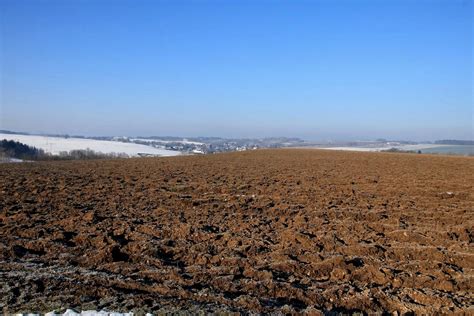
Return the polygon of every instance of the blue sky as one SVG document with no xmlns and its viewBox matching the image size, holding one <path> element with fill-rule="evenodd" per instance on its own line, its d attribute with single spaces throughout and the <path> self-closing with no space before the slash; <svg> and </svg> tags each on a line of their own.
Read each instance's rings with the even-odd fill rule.
<svg viewBox="0 0 474 316">
<path fill-rule="evenodd" d="M 0 0 L 0 74 L 0 128 L 20 131 L 93 135 L 164 135 L 241 137 L 296 136 L 311 140 L 380 138 L 426 140 L 445 138 L 473 139 L 473 1 L 194 1 Z"/>
</svg>

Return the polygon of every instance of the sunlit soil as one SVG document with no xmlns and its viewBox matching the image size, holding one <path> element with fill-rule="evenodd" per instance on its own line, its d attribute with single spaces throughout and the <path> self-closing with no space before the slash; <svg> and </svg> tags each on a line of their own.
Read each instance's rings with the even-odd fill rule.
<svg viewBox="0 0 474 316">
<path fill-rule="evenodd" d="M 286 312 L 364 311 L 369 312 L 394 311 L 433 314 L 438 312 L 471 311 L 474 301 L 474 205 L 473 200 L 474 158 L 382 153 L 363 153 L 311 150 L 262 150 L 257 151 L 201 156 L 85 161 L 0 164 L 0 306 L 4 312 L 46 311 L 61 308 L 151 312 L 160 310 Z"/>
</svg>

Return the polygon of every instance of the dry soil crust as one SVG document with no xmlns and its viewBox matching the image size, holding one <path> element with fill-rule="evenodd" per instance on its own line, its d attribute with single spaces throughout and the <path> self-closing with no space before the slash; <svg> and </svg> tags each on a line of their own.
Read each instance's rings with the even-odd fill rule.
<svg viewBox="0 0 474 316">
<path fill-rule="evenodd" d="M 0 306 L 4 312 L 43 311 L 61 307 L 146 311 L 167 310 L 309 313 L 344 311 L 438 313 L 473 312 L 474 240 L 473 180 L 474 158 L 396 154 L 357 153 L 310 150 L 263 150 L 250 152 L 168 158 L 10 164 L 0 164 Z"/>
</svg>

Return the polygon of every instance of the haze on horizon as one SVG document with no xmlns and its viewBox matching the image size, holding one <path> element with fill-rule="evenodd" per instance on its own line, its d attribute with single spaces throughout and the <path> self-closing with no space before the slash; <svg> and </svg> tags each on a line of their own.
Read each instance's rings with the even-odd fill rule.
<svg viewBox="0 0 474 316">
<path fill-rule="evenodd" d="M 84 135 L 151 135 L 251 137 L 287 136 L 314 140 L 337 139 L 372 139 L 377 138 L 423 140 L 448 139 L 473 139 L 473 2 L 468 0 L 432 1 L 169 1 L 118 1 L 0 0 L 0 129 L 28 132 L 61 133 Z"/>
</svg>

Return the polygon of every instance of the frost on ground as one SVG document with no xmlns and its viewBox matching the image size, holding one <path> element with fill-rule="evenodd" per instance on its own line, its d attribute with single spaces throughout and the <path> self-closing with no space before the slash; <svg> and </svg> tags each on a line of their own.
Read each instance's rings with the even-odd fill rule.
<svg viewBox="0 0 474 316">
<path fill-rule="evenodd" d="M 130 156 L 138 156 L 141 154 L 163 156 L 176 156 L 182 154 L 178 151 L 168 150 L 140 144 L 111 141 L 77 138 L 71 138 L 55 137 L 32 135 L 10 134 L 4 134 L 0 133 L 0 139 L 12 140 L 41 149 L 48 153 L 55 155 L 73 150 L 84 150 L 88 149 L 105 154 L 118 153 L 116 154 L 124 153 Z"/>
<path fill-rule="evenodd" d="M 54 311 L 43 314 L 46 316 L 132 316 L 135 314 L 131 313 L 122 313 L 106 311 L 86 310 L 88 311 L 76 312 L 77 311 L 71 309 L 67 309 L 64 313 L 57 313 Z M 18 313 L 20 314 L 16 314 L 16 316 L 39 316 L 42 314 L 34 313 Z M 146 316 L 151 316 L 153 315 L 147 313 Z"/>
</svg>

